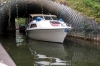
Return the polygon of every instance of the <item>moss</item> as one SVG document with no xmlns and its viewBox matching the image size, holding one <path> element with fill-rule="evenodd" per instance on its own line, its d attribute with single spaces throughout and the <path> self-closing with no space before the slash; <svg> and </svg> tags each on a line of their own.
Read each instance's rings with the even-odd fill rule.
<svg viewBox="0 0 100 66">
<path fill-rule="evenodd" d="M 84 15 L 86 15 L 91 18 L 98 22 L 100 22 L 100 0 L 62 0 L 64 1 L 60 0 L 56 0 L 54 1 L 58 2 L 62 3 L 60 2 L 65 3 L 66 1 L 66 5 L 67 5 L 76 10 L 80 12 Z"/>
</svg>

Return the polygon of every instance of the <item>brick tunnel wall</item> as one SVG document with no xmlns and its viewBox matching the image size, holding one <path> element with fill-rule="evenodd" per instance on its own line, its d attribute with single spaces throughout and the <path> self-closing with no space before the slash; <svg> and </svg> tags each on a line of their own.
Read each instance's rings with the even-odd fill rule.
<svg viewBox="0 0 100 66">
<path fill-rule="evenodd" d="M 99 33 L 100 33 L 99 31 L 100 27 L 98 23 L 91 19 L 86 16 L 82 15 L 80 15 L 82 14 L 72 9 L 66 5 L 61 4 L 56 2 L 54 2 L 50 0 L 11 0 L 11 2 L 8 2 L 1 6 L 0 7 L 0 15 L 1 13 L 0 18 L 0 33 L 5 32 L 5 30 L 6 30 L 9 23 L 10 21 L 11 23 L 12 24 L 12 22 L 15 22 L 10 20 L 12 20 L 16 18 L 17 17 L 28 17 L 28 14 L 32 13 L 36 13 L 53 14 L 57 15 L 58 17 L 62 17 L 65 22 L 71 24 L 73 28 L 71 32 L 68 34 L 72 36 L 85 37 L 93 37 L 91 38 L 99 40 L 99 36 L 100 38 Z M 9 13 L 9 9 L 11 10 Z M 12 25 L 13 27 L 14 29 L 14 26 Z M 87 25 L 87 29 L 86 27 Z"/>
</svg>

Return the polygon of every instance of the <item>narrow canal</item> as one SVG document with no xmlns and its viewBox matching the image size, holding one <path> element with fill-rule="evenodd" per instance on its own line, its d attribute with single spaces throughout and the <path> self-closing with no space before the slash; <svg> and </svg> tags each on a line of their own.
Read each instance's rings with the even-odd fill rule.
<svg viewBox="0 0 100 66">
<path fill-rule="evenodd" d="M 100 66 L 100 44 L 99 42 L 87 41 L 83 40 L 70 37 L 67 37 L 64 42 L 63 44 L 52 43 L 48 42 L 39 41 L 30 39 L 25 36 L 26 35 L 22 33 L 18 33 L 20 32 L 18 31 L 17 30 L 15 34 L 11 33 L 4 35 L 0 36 L 0 41 L 6 50 L 17 65 L 18 66 L 34 66 L 40 62 L 45 64 L 45 62 L 56 63 L 57 61 L 57 63 L 61 62 L 66 64 L 67 65 L 62 65 L 58 64 L 57 66 Z M 38 66 L 42 66 L 43 65 L 36 65 Z M 58 58 L 58 62 L 57 60 Z"/>
</svg>

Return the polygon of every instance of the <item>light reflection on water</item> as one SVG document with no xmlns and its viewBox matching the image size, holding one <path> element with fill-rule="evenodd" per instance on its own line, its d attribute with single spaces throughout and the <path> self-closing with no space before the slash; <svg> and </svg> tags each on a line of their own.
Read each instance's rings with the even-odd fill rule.
<svg viewBox="0 0 100 66">
<path fill-rule="evenodd" d="M 18 66 L 32 66 L 36 65 L 41 66 L 44 64 L 45 65 L 49 65 L 53 66 L 51 65 L 62 66 L 67 66 L 65 65 L 70 66 L 100 66 L 100 44 L 97 42 L 90 41 L 86 41 L 79 39 L 69 37 L 65 39 L 64 43 L 62 44 L 53 43 L 40 41 L 34 40 L 27 38 L 26 37 L 24 34 L 20 33 L 17 30 L 16 35 L 14 34 L 10 34 L 5 37 L 0 37 L 0 41 L 11 56 Z"/>
</svg>

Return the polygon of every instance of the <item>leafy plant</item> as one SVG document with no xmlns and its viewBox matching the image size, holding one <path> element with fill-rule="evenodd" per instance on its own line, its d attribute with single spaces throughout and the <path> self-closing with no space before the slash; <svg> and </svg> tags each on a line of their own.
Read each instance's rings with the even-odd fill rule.
<svg viewBox="0 0 100 66">
<path fill-rule="evenodd" d="M 100 0 L 66 0 L 67 5 L 70 6 L 70 7 L 75 9 L 76 10 L 77 10 L 83 14 L 86 15 L 95 20 L 98 22 L 100 22 Z M 63 0 L 59 0 L 59 2 L 61 1 Z M 56 1 L 57 0 L 55 0 L 55 1 Z"/>
<path fill-rule="evenodd" d="M 87 32 L 88 27 L 89 29 L 88 23 L 87 25 L 85 21 L 84 20 L 83 27 L 83 31 L 82 32 L 85 37 L 86 37 L 88 33 Z"/>
<path fill-rule="evenodd" d="M 21 24 L 25 25 L 26 19 L 27 18 L 17 18 L 15 19 L 16 25 L 21 25 Z"/>
</svg>

